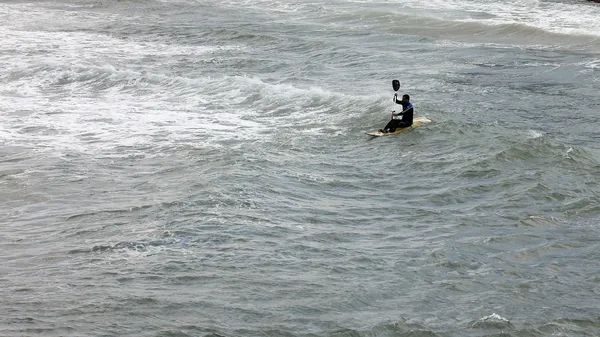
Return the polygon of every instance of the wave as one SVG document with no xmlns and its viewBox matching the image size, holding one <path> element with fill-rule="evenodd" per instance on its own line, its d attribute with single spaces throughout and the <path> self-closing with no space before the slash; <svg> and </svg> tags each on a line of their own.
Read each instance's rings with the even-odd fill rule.
<svg viewBox="0 0 600 337">
<path fill-rule="evenodd" d="M 388 2 L 384 4 L 378 1 L 342 1 L 322 4 L 318 11 L 308 4 L 298 5 L 291 8 L 288 4 L 277 1 L 270 1 L 268 10 L 263 1 L 251 0 L 244 3 L 256 10 L 263 9 L 279 20 L 284 15 L 293 15 L 289 20 L 301 20 L 322 26 L 326 30 L 332 27 L 342 28 L 347 31 L 362 32 L 366 34 L 373 34 L 379 31 L 392 33 L 462 41 L 536 45 L 541 44 L 553 45 L 580 46 L 600 48 L 600 23 L 597 19 L 600 15 L 600 6 L 591 6 L 580 3 L 569 3 L 517 0 L 506 2 L 493 2 L 476 0 L 430 1 L 409 0 Z"/>
<path fill-rule="evenodd" d="M 163 334 L 201 335 L 205 337 L 217 337 L 247 335 L 283 336 L 294 337 L 320 336 L 329 337 L 387 336 L 406 337 L 478 336 L 485 337 L 501 336 L 506 337 L 552 335 L 597 335 L 600 331 L 600 318 L 566 318 L 552 319 L 545 322 L 525 322 L 516 327 L 505 318 L 494 313 L 488 316 L 483 317 L 464 327 L 454 327 L 440 328 L 412 322 L 408 319 L 398 318 L 370 327 L 352 328 L 333 322 L 321 322 L 328 327 L 320 329 L 312 322 L 310 331 L 296 332 L 291 321 L 289 328 L 284 324 L 276 324 L 272 326 L 248 326 L 244 328 L 236 328 L 232 326 L 220 328 L 214 326 L 191 325 L 175 327 L 163 327 Z"/>
<path fill-rule="evenodd" d="M 398 34 L 422 36 L 438 39 L 454 40 L 472 43 L 493 43 L 515 45 L 553 45 L 587 48 L 593 47 L 600 48 L 600 35 L 587 31 L 555 31 L 542 27 L 532 25 L 527 23 L 505 22 L 500 23 L 470 20 L 466 21 L 447 20 L 429 17 L 417 17 L 401 15 L 394 19 L 389 29 L 393 34 Z"/>
<path fill-rule="evenodd" d="M 418 11 L 420 15 L 455 21 L 471 21 L 489 25 L 501 25 L 520 24 L 554 33 L 565 33 L 571 35 L 593 35 L 600 38 L 600 22 L 596 19 L 600 13 L 600 7 L 592 6 L 583 2 L 541 1 L 518 0 L 495 2 L 476 0 L 459 0 L 449 1 L 437 0 L 424 2 L 415 0 L 402 1 L 406 6 L 406 10 Z"/>
</svg>

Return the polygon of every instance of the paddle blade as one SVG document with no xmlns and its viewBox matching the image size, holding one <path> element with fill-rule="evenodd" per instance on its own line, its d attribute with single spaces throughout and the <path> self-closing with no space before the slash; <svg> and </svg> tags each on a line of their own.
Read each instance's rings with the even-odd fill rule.
<svg viewBox="0 0 600 337">
<path fill-rule="evenodd" d="M 394 80 L 393 79 L 392 84 L 394 91 L 398 91 L 400 87 L 400 83 L 399 80 Z"/>
</svg>

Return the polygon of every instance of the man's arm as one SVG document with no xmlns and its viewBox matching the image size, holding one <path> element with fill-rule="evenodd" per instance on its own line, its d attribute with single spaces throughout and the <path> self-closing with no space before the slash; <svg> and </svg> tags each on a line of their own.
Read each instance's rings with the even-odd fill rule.
<svg viewBox="0 0 600 337">
<path fill-rule="evenodd" d="M 398 113 L 393 113 L 394 116 L 401 116 L 405 113 L 414 108 L 413 107 L 412 105 L 406 105 L 408 106 L 402 105 L 403 109 L 404 110 Z"/>
<path fill-rule="evenodd" d="M 392 113 L 393 116 L 400 116 L 405 112 L 404 105 L 402 105 L 402 101 L 397 99 L 397 93 L 395 93 L 394 96 L 394 102 L 397 104 L 401 104 L 403 108 L 403 111 L 399 113 Z"/>
</svg>

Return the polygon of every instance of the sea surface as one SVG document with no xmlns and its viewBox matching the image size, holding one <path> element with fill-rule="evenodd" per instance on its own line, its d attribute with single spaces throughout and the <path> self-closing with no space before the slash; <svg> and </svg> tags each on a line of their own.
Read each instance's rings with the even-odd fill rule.
<svg viewBox="0 0 600 337">
<path fill-rule="evenodd" d="M 600 4 L 576 0 L 298 0 L 9 0 L 0 2 L 0 336 L 58 336 L 481 337 L 600 336 Z M 410 94 L 417 116 L 427 116 L 433 123 L 393 136 L 372 139 L 364 133 L 384 126 L 398 105 L 393 103 L 392 79 L 401 80 L 400 94 Z"/>
</svg>

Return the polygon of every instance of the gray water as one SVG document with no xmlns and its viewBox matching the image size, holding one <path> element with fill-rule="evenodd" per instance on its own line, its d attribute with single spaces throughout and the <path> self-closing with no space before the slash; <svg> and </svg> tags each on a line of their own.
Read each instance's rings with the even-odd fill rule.
<svg viewBox="0 0 600 337">
<path fill-rule="evenodd" d="M 0 8 L 0 336 L 523 336 L 600 336 L 600 150 L 598 128 L 600 108 L 600 5 L 583 1 L 518 0 L 266 1 L 121 1 L 3 1 Z M 391 79 L 401 80 L 401 94 L 410 93 L 417 115 L 429 117 L 434 123 L 393 136 L 371 139 L 363 133 L 384 127 L 393 109 Z"/>
</svg>

